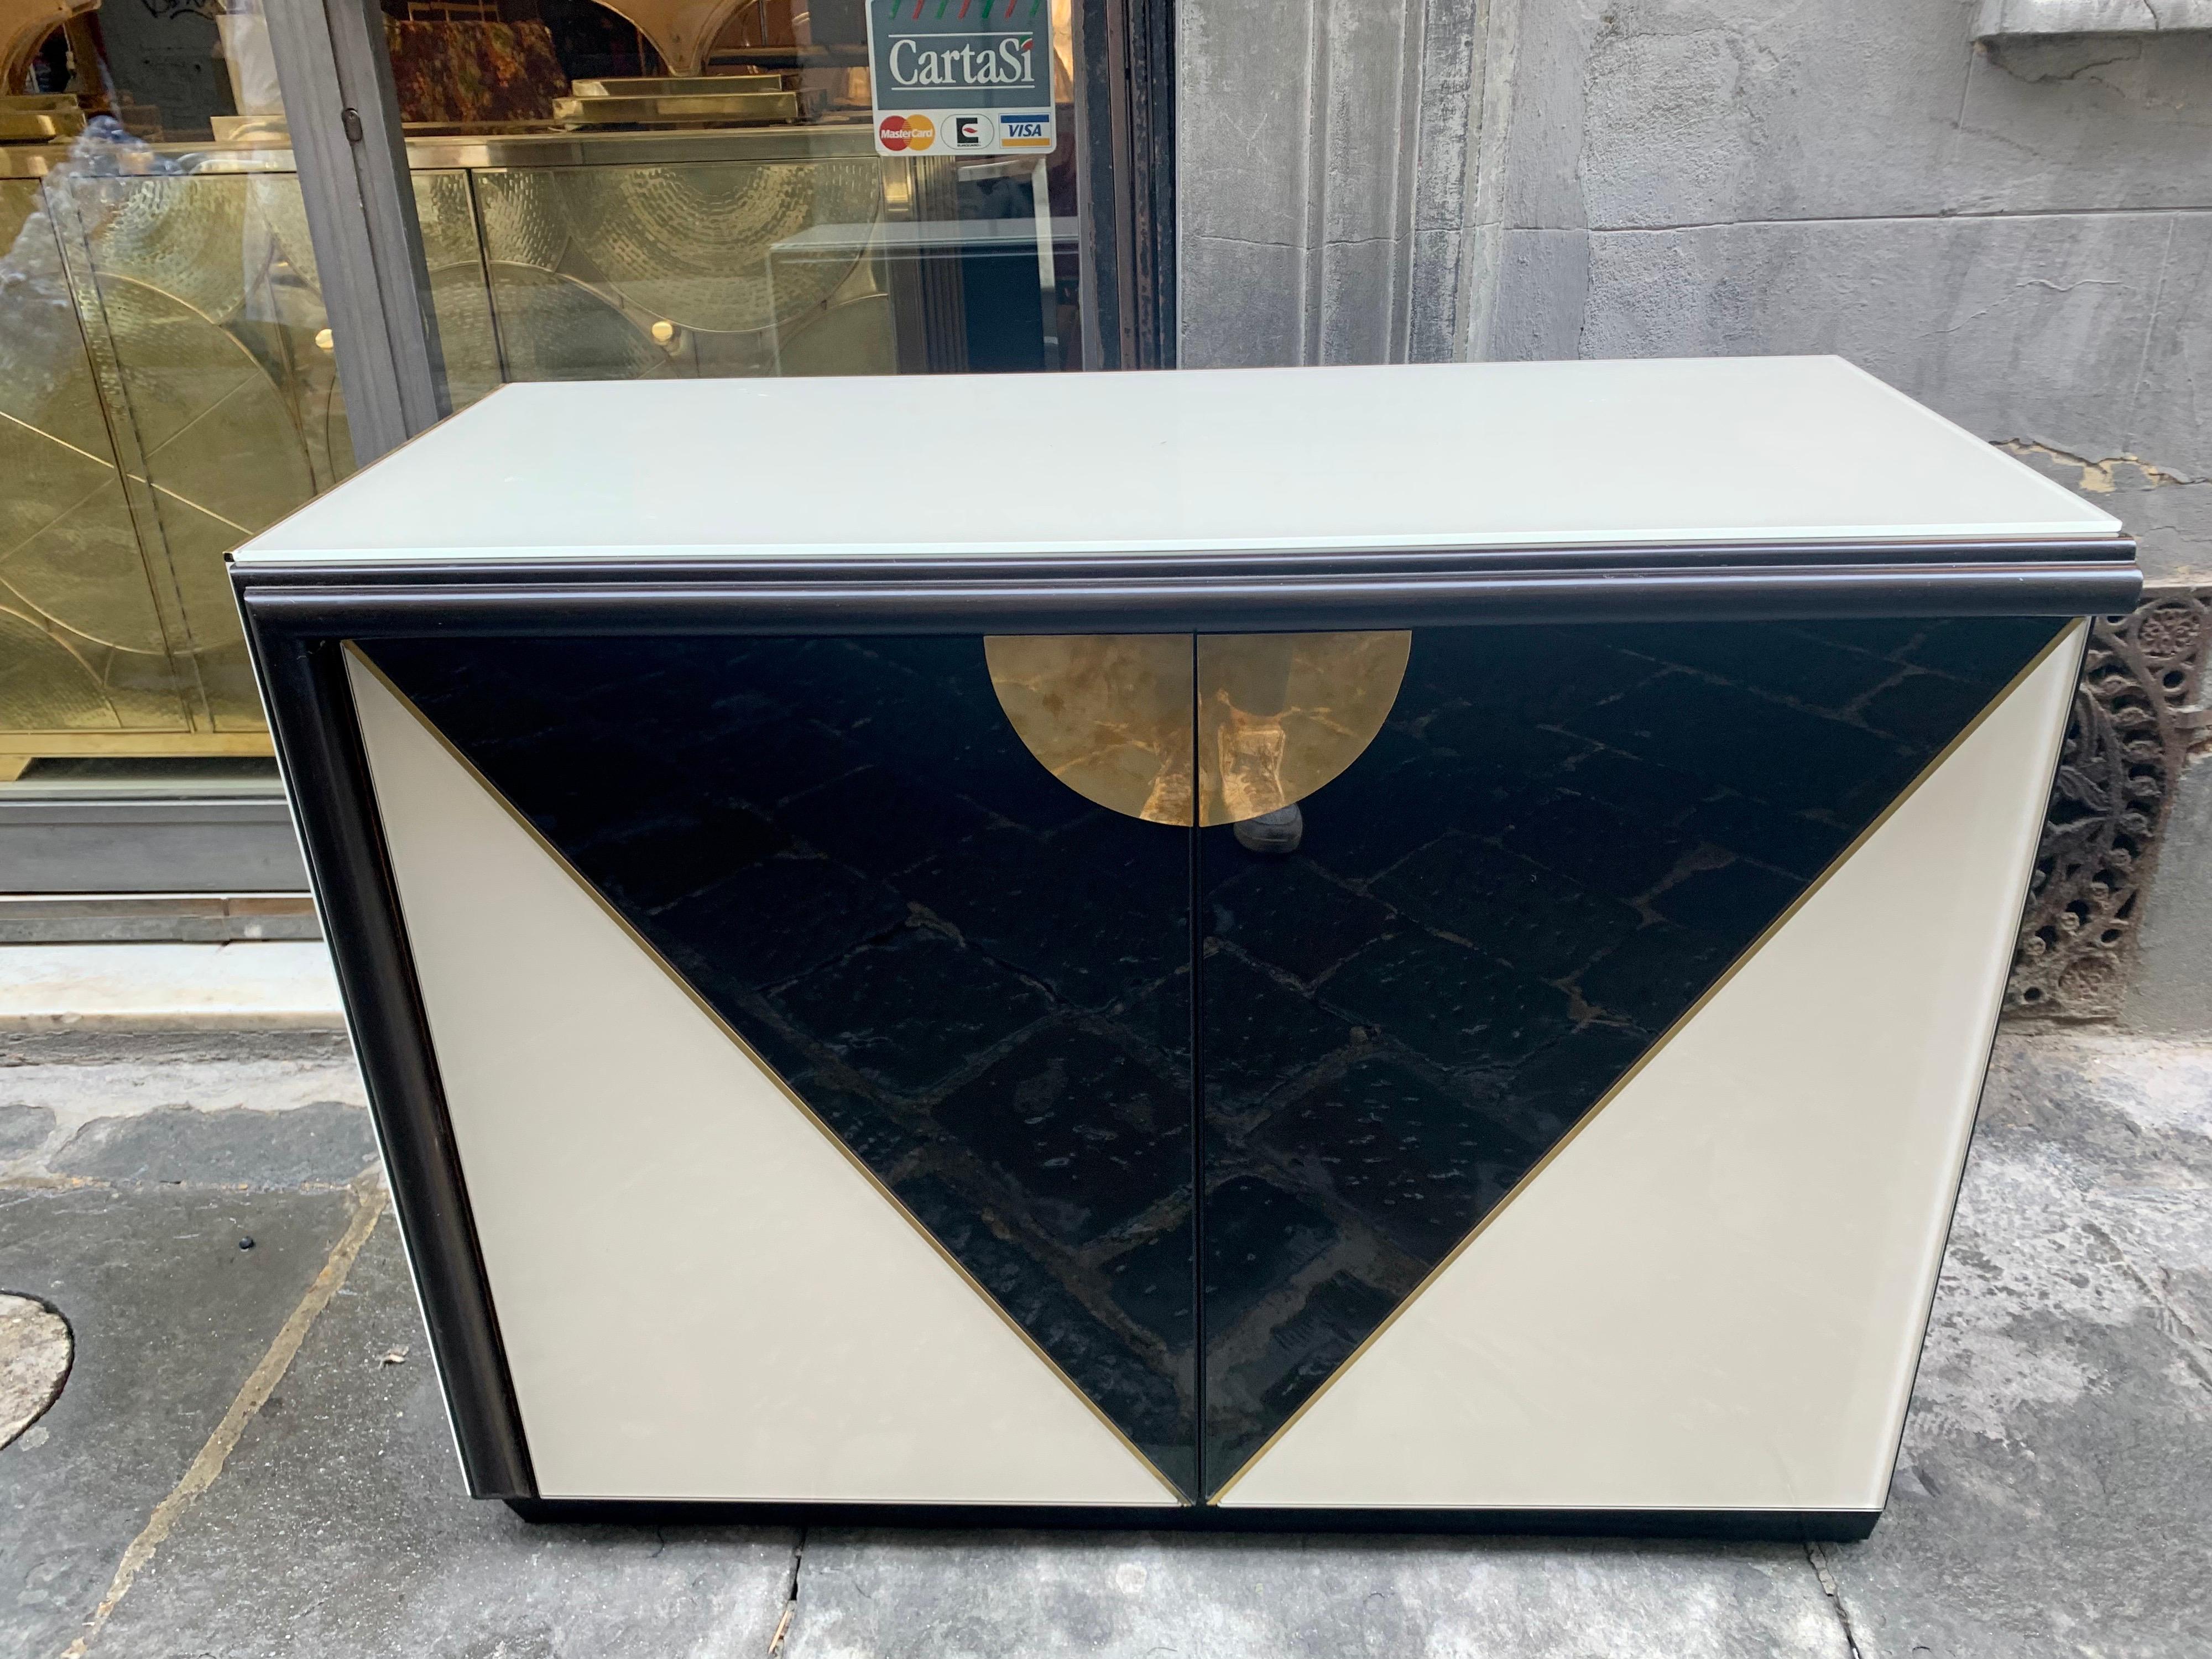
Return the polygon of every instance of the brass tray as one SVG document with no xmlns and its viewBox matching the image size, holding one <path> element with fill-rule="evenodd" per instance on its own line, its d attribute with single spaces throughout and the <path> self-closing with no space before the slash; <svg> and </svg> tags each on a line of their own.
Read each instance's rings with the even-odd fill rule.
<svg viewBox="0 0 2212 1659">
<path fill-rule="evenodd" d="M 779 92 L 639 97 L 567 98 L 553 100 L 555 120 L 574 125 L 605 125 L 680 122 L 771 125 L 795 121 L 799 111 L 796 94 Z"/>
<path fill-rule="evenodd" d="M 572 94 L 579 100 L 620 98 L 660 98 L 775 93 L 784 89 L 782 76 L 774 72 L 723 76 L 607 77 L 574 80 L 571 83 Z"/>
</svg>

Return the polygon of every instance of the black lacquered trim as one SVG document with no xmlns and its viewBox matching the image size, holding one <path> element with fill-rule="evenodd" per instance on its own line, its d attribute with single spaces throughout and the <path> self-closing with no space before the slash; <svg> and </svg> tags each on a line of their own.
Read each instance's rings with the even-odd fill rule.
<svg viewBox="0 0 2212 1659">
<path fill-rule="evenodd" d="M 649 1526 L 732 1526 L 1100 1529 L 1188 1533 L 1356 1533 L 1630 1537 L 1792 1541 L 1856 1541 L 1869 1536 L 1881 1512 L 1877 1510 L 1328 1509 L 1050 1507 L 975 1504 L 724 1503 L 510 1498 L 509 1508 L 533 1524 Z"/>
<path fill-rule="evenodd" d="M 1741 562 L 1723 566 L 1692 550 L 1630 556 L 1617 549 L 1547 553 L 1540 566 L 1522 556 L 1425 552 L 1351 562 L 1343 556 L 1235 556 L 1065 562 L 727 562 L 688 565 L 548 562 L 532 566 L 234 566 L 242 603 L 258 621 L 287 629 L 365 638 L 398 634 L 909 633 L 997 631 L 1245 631 L 1607 621 L 1775 620 L 1938 615 L 2069 616 L 2121 613 L 2132 606 L 2142 584 L 2128 541 L 1969 550 L 1920 544 L 1729 551 Z"/>
<path fill-rule="evenodd" d="M 1324 577 L 1416 572 L 1541 572 L 1597 568 L 1638 572 L 1688 568 L 1715 569 L 1775 566 L 1816 570 L 1827 566 L 2124 565 L 2133 559 L 2135 543 L 2125 536 L 2031 538 L 1855 538 L 1768 542 L 1704 541 L 1642 545 L 1602 543 L 1482 547 L 1437 544 L 1365 550 L 1256 548 L 1085 551 L 951 552 L 895 556 L 799 552 L 596 556 L 589 555 L 474 556 L 460 553 L 423 556 L 253 560 L 239 567 L 249 580 L 317 585 L 381 580 L 542 584 L 585 574 L 594 582 L 755 580 L 871 583 L 919 580 L 1048 580 L 1064 584 L 1118 580 L 1176 580 L 1209 575 L 1261 574 Z"/>
<path fill-rule="evenodd" d="M 1888 538 L 1772 542 L 1702 542 L 1643 545 L 1598 543 L 1493 548 L 1441 544 L 1374 550 L 1255 549 L 1013 553 L 948 553 L 895 556 L 801 553 L 597 557 L 589 556 L 472 557 L 460 553 L 436 557 L 258 559 L 239 565 L 240 580 L 254 585 L 465 584 L 541 586 L 581 579 L 591 582 L 786 581 L 872 584 L 892 581 L 963 580 L 1070 584 L 1240 575 L 1337 577 L 1413 573 L 1547 572 L 1594 568 L 1634 573 L 1675 568 L 1798 568 L 1814 570 L 1830 566 L 2125 565 L 2133 560 L 2136 544 L 2124 536 L 2088 538 L 1967 539 Z"/>
<path fill-rule="evenodd" d="M 416 983 L 338 644 L 260 629 L 248 618 L 256 668 L 326 939 L 330 947 L 469 1490 L 481 1498 L 529 1498 L 537 1491 Z"/>
</svg>

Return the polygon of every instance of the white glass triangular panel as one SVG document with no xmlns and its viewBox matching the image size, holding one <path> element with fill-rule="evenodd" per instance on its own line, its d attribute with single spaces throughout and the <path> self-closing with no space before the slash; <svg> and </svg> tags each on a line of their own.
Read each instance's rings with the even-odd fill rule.
<svg viewBox="0 0 2212 1659">
<path fill-rule="evenodd" d="M 775 1083 L 374 674 L 349 658 L 351 683 L 475 1222 L 540 1492 L 545 1497 L 1164 1505 L 1176 1496 Z"/>
<path fill-rule="evenodd" d="M 2078 661 L 2078 629 L 2026 678 L 1380 1334 L 1234 1482 L 1221 1501 L 1236 1506 L 1874 1510 L 1883 1504 Z"/>
</svg>

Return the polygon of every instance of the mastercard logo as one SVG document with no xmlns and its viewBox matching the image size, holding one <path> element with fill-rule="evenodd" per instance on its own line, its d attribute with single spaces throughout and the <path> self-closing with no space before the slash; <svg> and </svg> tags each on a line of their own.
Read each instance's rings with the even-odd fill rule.
<svg viewBox="0 0 2212 1659">
<path fill-rule="evenodd" d="M 926 115 L 892 115 L 884 116 L 879 124 L 878 137 L 882 148 L 893 152 L 909 150 L 919 152 L 929 149 L 935 141 L 936 129 L 933 121 Z"/>
</svg>

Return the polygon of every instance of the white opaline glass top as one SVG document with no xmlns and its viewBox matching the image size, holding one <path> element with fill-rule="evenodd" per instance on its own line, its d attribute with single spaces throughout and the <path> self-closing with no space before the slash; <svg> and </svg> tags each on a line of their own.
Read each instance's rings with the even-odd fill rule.
<svg viewBox="0 0 2212 1659">
<path fill-rule="evenodd" d="M 2119 521 L 1841 359 L 1764 357 L 1132 373 L 514 384 L 503 388 L 307 506 L 236 552 L 242 562 L 830 554 L 913 556 L 1138 550 L 1484 549 L 1893 538 L 2006 541 L 2117 536 Z"/>
</svg>

